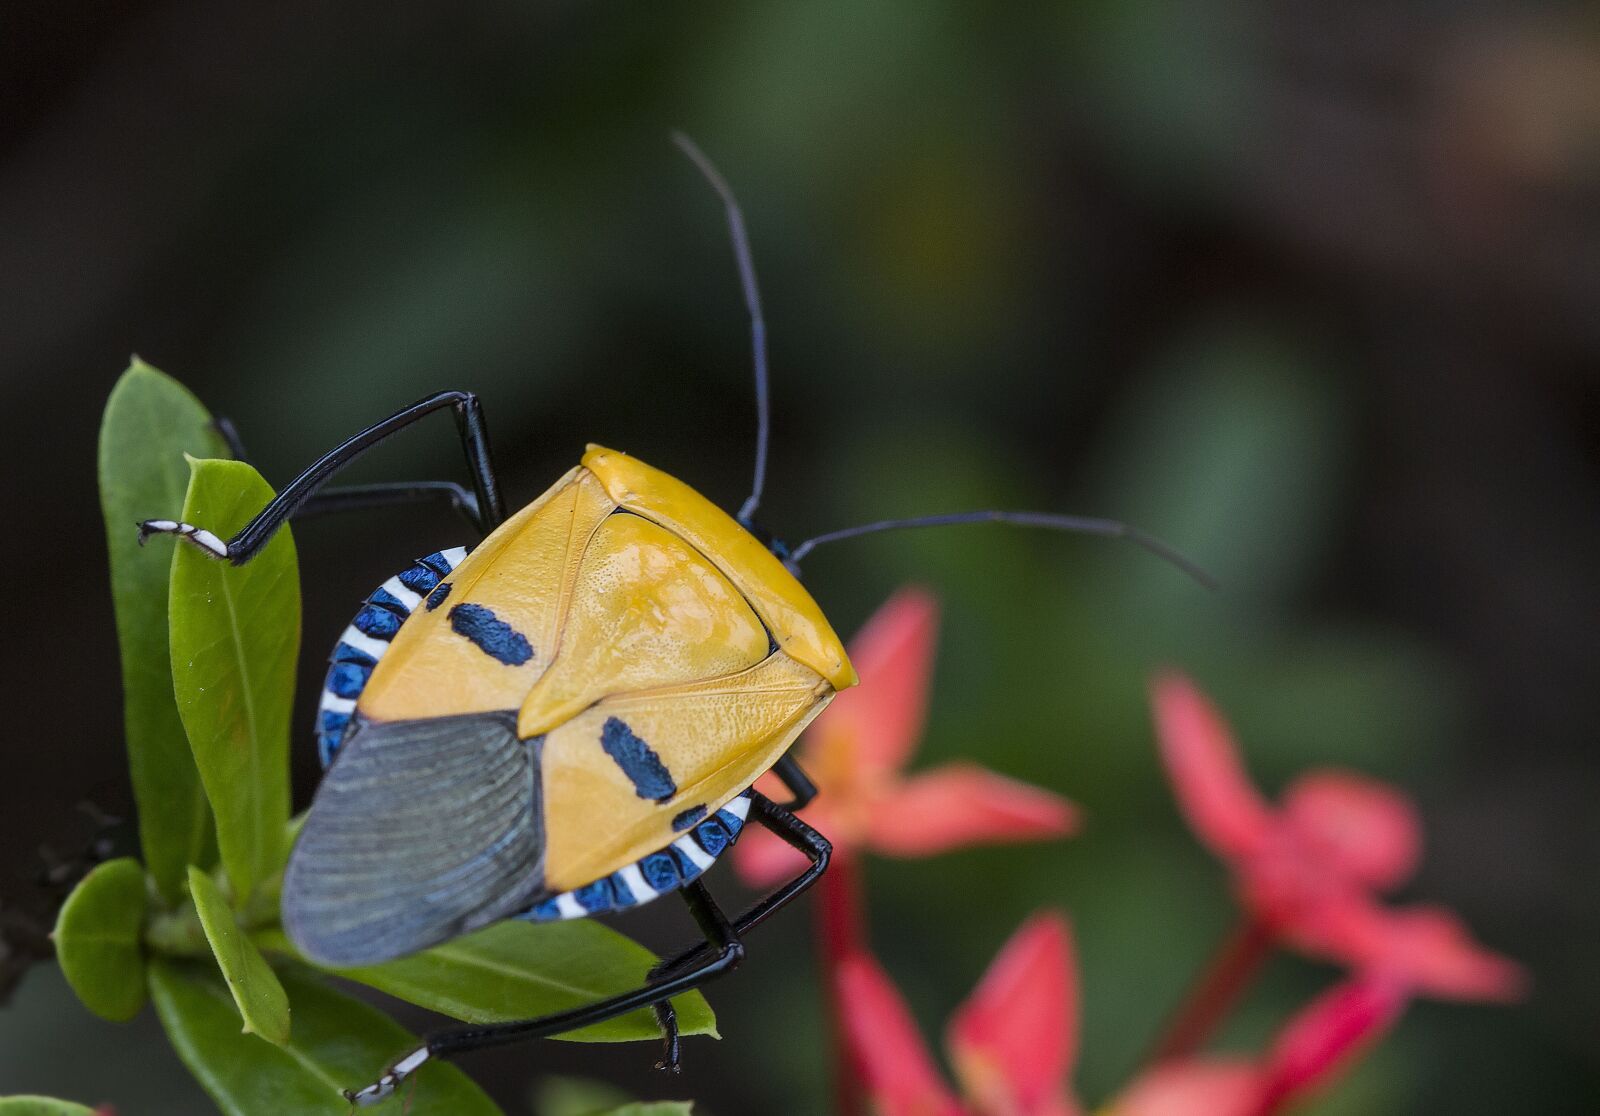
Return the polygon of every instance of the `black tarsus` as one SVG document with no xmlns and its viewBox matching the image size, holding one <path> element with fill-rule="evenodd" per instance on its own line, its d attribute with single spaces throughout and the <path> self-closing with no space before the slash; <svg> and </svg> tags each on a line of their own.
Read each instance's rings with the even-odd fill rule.
<svg viewBox="0 0 1600 1116">
<path fill-rule="evenodd" d="M 505 519 L 499 484 L 494 470 L 486 421 L 477 395 L 463 391 L 441 391 L 428 396 L 353 435 L 313 463 L 289 483 L 253 520 L 227 542 L 227 561 L 236 566 L 249 561 L 287 521 L 306 508 L 335 474 L 383 440 L 438 410 L 451 409 L 471 475 L 476 520 L 483 531 L 491 531 Z M 465 505 L 448 483 L 413 482 L 390 486 L 353 486 L 342 494 L 337 489 L 324 493 L 334 511 L 446 496 L 465 511 Z M 216 426 L 232 450 L 243 451 L 231 424 L 221 419 Z M 141 540 L 149 529 L 141 524 Z"/>
<path fill-rule="evenodd" d="M 681 132 L 670 133 L 673 141 L 695 165 L 719 196 L 724 205 L 744 299 L 749 314 L 758 418 L 757 440 L 752 490 L 735 517 L 743 525 L 749 528 L 763 496 L 770 436 L 770 400 L 766 328 L 751 250 L 742 210 L 727 180 L 693 140 Z"/>
</svg>

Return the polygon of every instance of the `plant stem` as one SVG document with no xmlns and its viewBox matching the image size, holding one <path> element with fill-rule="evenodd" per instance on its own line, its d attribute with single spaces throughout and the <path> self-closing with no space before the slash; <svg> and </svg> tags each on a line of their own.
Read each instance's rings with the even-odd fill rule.
<svg viewBox="0 0 1600 1116">
<path fill-rule="evenodd" d="M 842 1015 L 843 1006 L 838 997 L 838 976 L 843 960 L 865 946 L 865 918 L 861 897 L 860 865 L 849 853 L 836 849 L 832 863 L 818 882 L 814 905 L 817 943 L 832 1026 L 833 1059 L 835 1070 L 835 1116 L 863 1116 L 865 1108 L 861 1078 L 845 1037 Z"/>
<path fill-rule="evenodd" d="M 1247 914 L 1223 941 L 1181 1005 L 1174 1014 L 1148 1060 L 1151 1065 L 1188 1056 L 1196 1052 L 1212 1035 L 1248 986 L 1270 954 L 1273 938 L 1269 929 L 1257 918 Z"/>
</svg>

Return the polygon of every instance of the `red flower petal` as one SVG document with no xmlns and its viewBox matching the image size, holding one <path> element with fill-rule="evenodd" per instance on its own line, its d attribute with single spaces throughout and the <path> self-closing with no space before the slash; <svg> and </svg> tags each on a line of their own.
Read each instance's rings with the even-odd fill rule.
<svg viewBox="0 0 1600 1116">
<path fill-rule="evenodd" d="M 864 953 L 845 958 L 836 972 L 836 988 L 843 1034 L 864 1085 L 872 1099 L 876 1116 L 960 1116 L 960 1106 L 941 1081 L 930 1055 L 901 996 L 874 959 Z"/>
<path fill-rule="evenodd" d="M 1445 908 L 1426 906 L 1389 910 L 1375 903 L 1345 904 L 1331 922 L 1329 938 L 1340 957 L 1352 966 L 1388 978 L 1415 992 L 1448 1000 L 1511 1002 L 1526 995 L 1527 976 L 1519 964 L 1476 943 L 1463 923 Z"/>
<path fill-rule="evenodd" d="M 1421 838 L 1419 818 L 1411 801 L 1389 785 L 1358 774 L 1335 771 L 1317 771 L 1302 776 L 1290 786 L 1283 800 L 1283 816 L 1303 845 L 1348 878 L 1382 890 L 1398 885 L 1414 872 L 1419 856 Z"/>
<path fill-rule="evenodd" d="M 1208 1059 L 1183 1060 L 1156 1066 L 1142 1075 L 1106 1109 L 1114 1116 L 1255 1116 L 1261 1102 L 1264 1085 L 1260 1070 L 1244 1059 Z"/>
<path fill-rule="evenodd" d="M 1401 986 L 1395 982 L 1375 977 L 1359 977 L 1347 980 L 1316 998 L 1287 1023 L 1276 1039 L 1268 1059 L 1263 1111 L 1271 1111 L 1281 1102 L 1328 1083 L 1362 1049 L 1378 1038 L 1399 1016 L 1407 999 Z"/>
<path fill-rule="evenodd" d="M 1180 806 L 1194 832 L 1220 856 L 1232 860 L 1256 849 L 1275 820 L 1274 814 L 1247 777 L 1229 729 L 1204 695 L 1185 676 L 1170 672 L 1158 676 L 1152 683 L 1151 696 L 1162 758 Z"/>
<path fill-rule="evenodd" d="M 846 766 L 853 777 L 869 779 L 900 770 L 912 754 L 924 724 L 937 630 L 938 606 L 931 593 L 911 587 L 897 592 L 873 615 L 849 645 L 850 656 L 861 684 L 838 695 L 810 729 L 807 751 L 818 758 L 818 778 L 825 780 L 834 764 Z"/>
<path fill-rule="evenodd" d="M 982 1112 L 1032 1114 L 1041 1110 L 1060 1094 L 1076 1053 L 1078 1029 L 1078 991 L 1070 929 L 1064 916 L 1044 912 L 1027 921 L 1001 950 L 972 995 L 949 1022 L 947 1040 L 957 1072 L 973 1107 Z"/>
<path fill-rule="evenodd" d="M 882 797 L 867 820 L 867 843 L 883 854 L 906 857 L 925 856 L 968 845 L 1027 841 L 1063 837 L 1078 830 L 1079 810 L 1065 799 L 1041 788 L 999 775 L 971 763 L 954 763 L 908 778 Z"/>
</svg>

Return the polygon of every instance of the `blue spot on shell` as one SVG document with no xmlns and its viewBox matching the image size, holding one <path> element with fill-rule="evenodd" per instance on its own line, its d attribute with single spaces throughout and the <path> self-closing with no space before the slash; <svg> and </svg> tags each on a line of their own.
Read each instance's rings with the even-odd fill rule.
<svg viewBox="0 0 1600 1116">
<path fill-rule="evenodd" d="M 428 595 L 440 581 L 440 574 L 419 562 L 412 565 L 398 575 L 400 582 L 413 592 L 421 596 Z"/>
<path fill-rule="evenodd" d="M 611 909 L 615 904 L 609 877 L 605 877 L 572 892 L 577 901 L 587 912 L 593 912 Z"/>
<path fill-rule="evenodd" d="M 341 641 L 336 647 L 330 661 L 337 663 L 356 663 L 371 666 L 375 665 L 377 660 L 371 655 L 364 651 L 359 650 Z"/>
<path fill-rule="evenodd" d="M 618 717 L 609 717 L 602 727 L 601 747 L 615 761 L 632 783 L 638 797 L 658 802 L 666 801 L 676 794 L 677 787 L 670 773 L 657 754 Z"/>
<path fill-rule="evenodd" d="M 693 832 L 693 838 L 706 853 L 713 857 L 719 856 L 733 840 L 733 836 L 715 819 L 711 819 L 696 827 Z"/>
<path fill-rule="evenodd" d="M 368 636 L 384 640 L 390 640 L 399 629 L 403 619 L 390 610 L 369 603 L 359 611 L 352 623 L 357 630 Z"/>
<path fill-rule="evenodd" d="M 410 608 L 388 591 L 380 587 L 367 598 L 369 602 L 404 617 L 410 615 Z"/>
<path fill-rule="evenodd" d="M 452 582 L 440 582 L 437 586 L 426 598 L 425 607 L 427 611 L 433 611 L 447 598 L 452 588 Z"/>
<path fill-rule="evenodd" d="M 533 649 L 527 638 L 484 606 L 473 603 L 462 603 L 452 608 L 448 614 L 452 629 L 469 640 L 491 657 L 507 665 L 521 666 L 533 658 Z"/>
<path fill-rule="evenodd" d="M 697 805 L 684 810 L 674 817 L 671 823 L 672 829 L 680 832 L 689 828 L 706 816 L 706 810 L 705 805 Z"/>
<path fill-rule="evenodd" d="M 356 698 L 365 686 L 372 668 L 363 664 L 350 662 L 340 662 L 334 664 L 327 674 L 326 688 L 337 696 L 343 698 Z"/>
<path fill-rule="evenodd" d="M 676 858 L 666 852 L 656 852 L 646 856 L 638 862 L 638 866 L 647 883 L 658 892 L 665 892 L 675 889 L 682 881 Z"/>
<path fill-rule="evenodd" d="M 562 918 L 555 898 L 549 898 L 537 904 L 532 907 L 520 917 L 535 921 L 555 921 Z"/>
</svg>

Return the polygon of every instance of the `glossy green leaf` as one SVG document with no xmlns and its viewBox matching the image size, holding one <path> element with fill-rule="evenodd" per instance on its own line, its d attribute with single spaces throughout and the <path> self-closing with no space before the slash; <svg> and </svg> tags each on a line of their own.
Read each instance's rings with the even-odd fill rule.
<svg viewBox="0 0 1600 1116">
<path fill-rule="evenodd" d="M 202 927 L 242 1018 L 245 1033 L 254 1033 L 277 1045 L 286 1044 L 290 1034 L 290 1005 L 281 983 L 255 946 L 242 931 L 217 884 L 201 869 L 191 866 L 188 873 L 191 892 Z"/>
<path fill-rule="evenodd" d="M 171 547 L 138 545 L 136 523 L 147 518 L 177 516 L 190 478 L 184 455 L 225 456 L 227 450 L 203 404 L 174 380 L 136 358 L 111 392 L 100 431 L 99 472 L 101 503 L 107 530 L 112 589 L 123 677 L 125 734 L 144 860 L 164 899 L 179 901 L 186 864 L 210 861 L 211 816 L 175 703 L 168 648 L 167 623 Z"/>
<path fill-rule="evenodd" d="M 53 1098 L 37 1096 L 0 1097 L 0 1116 L 94 1116 L 93 1110 L 83 1105 Z"/>
<path fill-rule="evenodd" d="M 347 1116 L 352 1108 L 339 1091 L 368 1085 L 418 1041 L 384 1014 L 331 989 L 306 971 L 293 967 L 280 975 L 295 1008 L 295 1025 L 289 1043 L 279 1048 L 239 1032 L 238 1016 L 225 986 L 209 967 L 157 959 L 150 966 L 151 997 L 176 1052 L 226 1116 Z M 500 1111 L 459 1069 L 447 1063 L 433 1063 L 416 1073 L 408 1099 L 389 1102 L 396 1114 L 408 1103 L 410 1116 L 489 1116 Z"/>
<path fill-rule="evenodd" d="M 145 1001 L 145 973 L 140 941 L 147 905 L 146 877 L 142 866 L 131 857 L 100 863 L 81 881 L 63 904 L 52 936 L 60 966 L 73 990 L 90 1010 L 108 1020 L 125 1021 L 137 1014 Z"/>
<path fill-rule="evenodd" d="M 213 559 L 179 540 L 172 569 L 170 611 L 172 673 L 178 707 L 215 819 L 219 851 L 238 907 L 247 902 L 255 888 L 281 869 L 287 852 L 289 720 L 300 626 L 300 596 L 293 540 L 285 528 L 249 563 L 238 568 Z M 227 539 L 271 501 L 272 490 L 248 464 L 233 461 L 191 460 L 192 475 L 181 518 Z"/>
<path fill-rule="evenodd" d="M 641 986 L 656 958 L 642 946 L 596 922 L 578 921 L 537 925 L 511 919 L 407 958 L 369 967 L 335 970 L 341 975 L 399 998 L 470 1023 L 488 1023 L 527 1019 L 585 1005 Z M 560 1036 L 572 1041 L 613 1042 L 657 1039 L 661 1035 L 652 1011 L 646 1009 Z M 674 999 L 683 1035 L 716 1034 L 714 1015 L 699 991 Z"/>
</svg>

